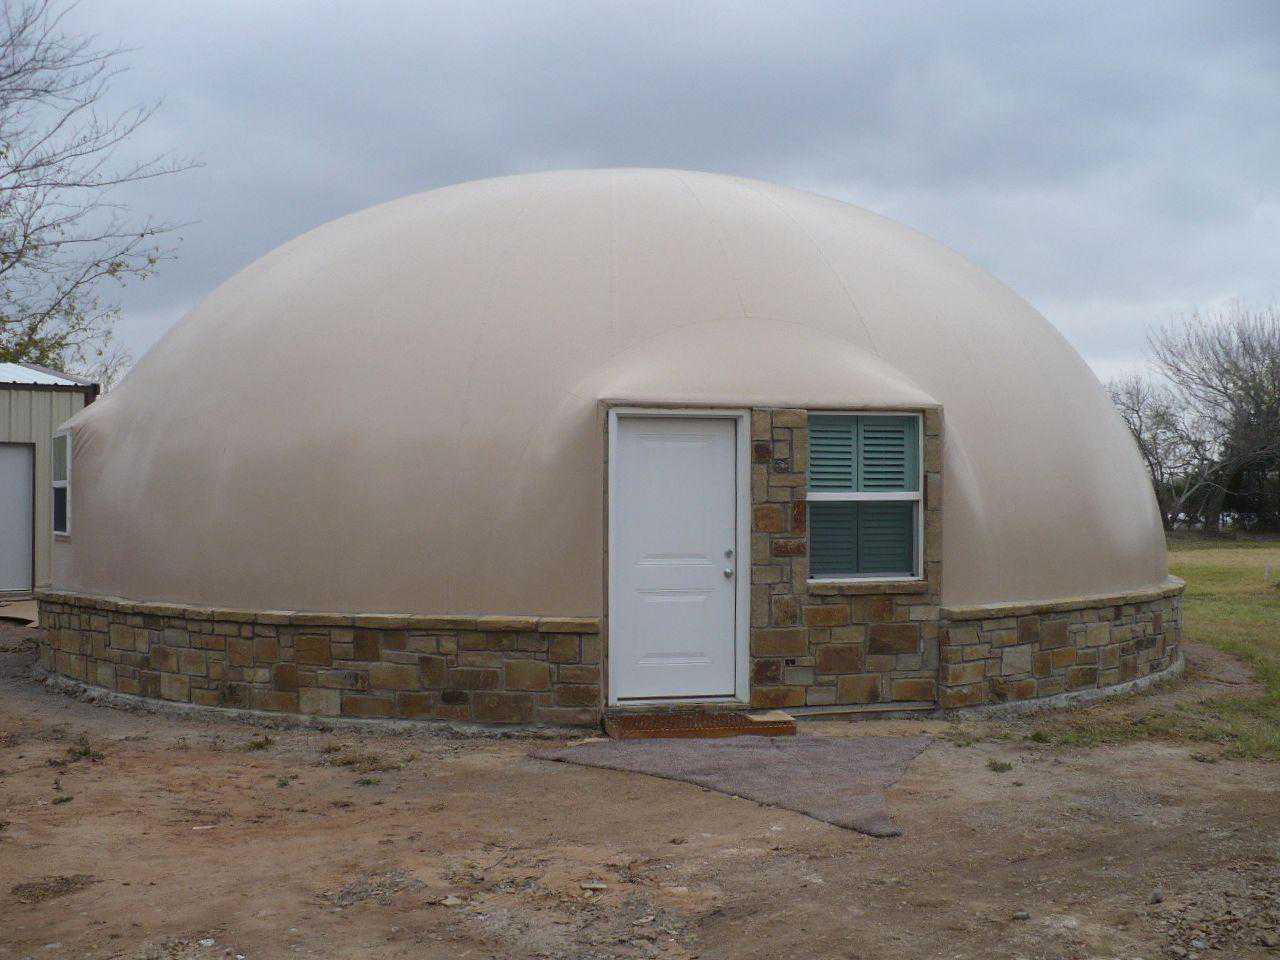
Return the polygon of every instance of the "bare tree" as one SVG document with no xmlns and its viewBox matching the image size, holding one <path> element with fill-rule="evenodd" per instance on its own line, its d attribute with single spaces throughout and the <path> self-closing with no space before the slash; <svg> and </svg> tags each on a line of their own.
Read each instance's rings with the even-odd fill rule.
<svg viewBox="0 0 1280 960">
<path fill-rule="evenodd" d="M 1197 508 L 1207 528 L 1217 528 L 1223 509 L 1233 501 L 1238 513 L 1246 490 L 1256 491 L 1248 509 L 1269 524 L 1276 522 L 1276 505 L 1259 501 L 1269 488 L 1274 489 L 1280 464 L 1280 310 L 1273 306 L 1254 311 L 1236 302 L 1223 310 L 1191 315 L 1151 334 L 1149 342 L 1153 358 L 1172 395 L 1185 411 L 1179 428 L 1187 459 L 1179 468 L 1179 502 L 1183 505 L 1199 500 Z"/>
<path fill-rule="evenodd" d="M 1166 385 L 1157 383 L 1148 376 L 1133 374 L 1108 383 L 1108 390 L 1113 404 L 1129 428 L 1150 476 L 1164 525 L 1167 529 L 1172 527 L 1178 518 L 1182 506 L 1183 478 L 1195 468 L 1195 446 L 1187 441 L 1191 427 L 1187 413 L 1180 403 L 1178 396 Z"/>
<path fill-rule="evenodd" d="M 156 103 L 113 114 L 102 112 L 103 95 L 120 69 L 117 64 L 122 49 L 100 49 L 93 38 L 70 36 L 64 29 L 65 16 L 75 5 L 61 0 L 0 0 L 0 361 L 27 360 L 62 369 L 90 369 L 120 354 L 110 344 L 112 327 L 120 312 L 103 288 L 148 276 L 167 252 L 159 238 L 177 225 L 133 217 L 113 193 L 120 186 L 167 175 L 192 166 L 165 155 L 138 161 L 119 161 L 120 147 L 155 113 Z"/>
</svg>

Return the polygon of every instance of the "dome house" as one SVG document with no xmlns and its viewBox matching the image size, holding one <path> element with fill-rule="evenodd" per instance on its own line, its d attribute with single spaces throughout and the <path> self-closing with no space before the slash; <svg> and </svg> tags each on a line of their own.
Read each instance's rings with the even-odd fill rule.
<svg viewBox="0 0 1280 960">
<path fill-rule="evenodd" d="M 70 420 L 72 527 L 54 543 L 52 585 L 41 594 L 44 667 L 72 680 L 126 694 L 206 705 L 329 716 L 593 725 L 606 711 L 748 706 L 814 713 L 950 708 L 1116 687 L 1177 665 L 1180 582 L 1168 577 L 1162 529 L 1144 467 L 1094 374 L 1052 326 L 1014 293 L 949 249 L 901 225 L 844 203 L 751 180 L 682 171 L 620 169 L 517 176 L 442 188 L 343 217 L 287 243 L 228 280 L 163 337 L 117 389 Z"/>
</svg>

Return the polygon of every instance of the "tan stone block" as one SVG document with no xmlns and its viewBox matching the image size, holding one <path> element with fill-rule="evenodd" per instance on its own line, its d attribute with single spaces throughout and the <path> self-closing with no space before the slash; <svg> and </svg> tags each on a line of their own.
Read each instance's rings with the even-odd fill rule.
<svg viewBox="0 0 1280 960">
<path fill-rule="evenodd" d="M 807 627 L 832 627 L 846 625 L 851 622 L 850 606 L 843 604 L 830 604 L 815 606 L 805 606 L 803 612 L 803 620 Z"/>
<path fill-rule="evenodd" d="M 944 709 L 952 709 L 978 705 L 988 702 L 990 698 L 989 691 L 985 683 L 979 683 L 966 686 L 954 687 L 943 687 L 939 699 L 939 705 Z"/>
<path fill-rule="evenodd" d="M 252 665 L 254 657 L 254 640 L 245 638 L 232 638 L 228 640 L 227 651 L 228 662 L 234 666 L 243 667 Z"/>
<path fill-rule="evenodd" d="M 751 706 L 760 709 L 773 709 L 805 705 L 806 698 L 805 688 L 801 686 L 764 686 L 753 688 L 751 692 Z"/>
<path fill-rule="evenodd" d="M 1087 647 L 1096 647 L 1105 645 L 1111 642 L 1112 627 L 1110 623 L 1104 622 L 1090 625 L 1079 645 Z"/>
<path fill-rule="evenodd" d="M 428 717 L 434 717 L 438 703 L 438 695 L 429 693 L 415 692 L 399 692 L 396 698 L 396 712 L 399 717 L 409 719 Z"/>
<path fill-rule="evenodd" d="M 800 429 L 807 428 L 807 420 L 808 414 L 806 410 L 797 408 L 782 408 L 773 410 L 772 417 L 772 424 L 775 429 Z"/>
<path fill-rule="evenodd" d="M 325 716 L 338 716 L 341 711 L 341 694 L 338 690 L 310 687 L 304 687 L 298 690 L 299 709 L 302 714 Z"/>
<path fill-rule="evenodd" d="M 555 703 L 560 706 L 571 707 L 591 707 L 598 706 L 601 701 L 601 692 L 599 686 L 594 684 L 569 684 L 561 683 L 556 685 L 554 689 Z"/>
<path fill-rule="evenodd" d="M 381 631 L 365 628 L 357 628 L 352 630 L 352 659 L 371 662 L 379 660 L 381 656 Z"/>
<path fill-rule="evenodd" d="M 1076 666 L 1069 669 L 1067 673 L 1067 685 L 1072 689 L 1077 689 L 1096 686 L 1098 678 L 1098 670 L 1096 666 Z"/>
<path fill-rule="evenodd" d="M 881 677 L 877 674 L 863 674 L 838 677 L 837 682 L 837 702 L 844 704 L 873 703 L 881 701 Z"/>
<path fill-rule="evenodd" d="M 1001 674 L 1006 677 L 1028 674 L 1033 673 L 1033 659 L 1034 649 L 1030 644 L 1024 645 L 1003 648 L 1001 659 Z"/>
<path fill-rule="evenodd" d="M 178 662 L 178 654 L 177 650 L 162 646 L 157 646 L 150 651 L 149 657 L 152 668 L 165 673 L 180 673 Z"/>
<path fill-rule="evenodd" d="M 184 702 L 189 701 L 190 695 L 189 682 L 186 676 L 170 673 L 160 674 L 159 691 L 162 698 L 167 700 Z"/>
<path fill-rule="evenodd" d="M 594 665 L 574 665 L 566 664 L 558 667 L 556 673 L 557 682 L 573 684 L 592 684 L 598 687 L 601 681 L 600 668 Z"/>
<path fill-rule="evenodd" d="M 788 509 L 782 505 L 772 503 L 756 504 L 752 509 L 752 531 L 765 534 L 785 532 L 789 530 Z"/>
<path fill-rule="evenodd" d="M 986 660 L 980 660 L 954 664 L 947 664 L 944 668 L 944 683 L 949 686 L 969 684 L 982 681 L 986 675 Z"/>
<path fill-rule="evenodd" d="M 582 639 L 582 646 L 581 661 L 585 664 L 600 664 L 602 656 L 602 638 L 598 635 L 584 635 Z"/>
<path fill-rule="evenodd" d="M 184 649 L 179 651 L 178 658 L 178 671 L 189 676 L 204 676 L 207 672 L 207 655 L 205 651 L 196 649 Z"/>
<path fill-rule="evenodd" d="M 509 660 L 504 663 L 504 685 L 507 690 L 542 691 L 550 689 L 550 668 L 548 662 L 533 660 Z"/>
<path fill-rule="evenodd" d="M 374 690 L 411 690 L 418 689 L 420 685 L 420 676 L 418 666 L 409 664 L 384 662 L 377 662 L 369 664 L 368 671 L 370 687 Z"/>
</svg>

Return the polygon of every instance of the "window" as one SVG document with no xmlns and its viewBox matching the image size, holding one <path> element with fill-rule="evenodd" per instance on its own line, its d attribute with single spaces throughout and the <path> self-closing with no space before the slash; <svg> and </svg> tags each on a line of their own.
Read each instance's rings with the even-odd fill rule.
<svg viewBox="0 0 1280 960">
<path fill-rule="evenodd" d="M 54 533 L 68 534 L 70 530 L 69 482 L 71 469 L 71 438 L 69 433 L 60 433 L 53 436 L 51 447 L 52 507 L 52 518 Z"/>
<path fill-rule="evenodd" d="M 915 415 L 854 415 L 814 414 L 809 417 L 809 470 L 808 489 L 810 576 L 815 579 L 832 578 L 918 577 L 919 526 L 921 521 L 920 418 Z"/>
</svg>

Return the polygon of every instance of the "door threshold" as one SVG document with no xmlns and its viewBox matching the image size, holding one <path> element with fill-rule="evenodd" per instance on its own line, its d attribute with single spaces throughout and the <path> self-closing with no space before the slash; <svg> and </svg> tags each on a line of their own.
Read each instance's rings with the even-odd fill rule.
<svg viewBox="0 0 1280 960">
<path fill-rule="evenodd" d="M 634 713 L 667 713 L 685 711 L 703 711 L 744 710 L 750 709 L 749 703 L 731 696 L 637 699 L 629 699 L 610 704 L 605 709 L 606 714 L 613 713 L 623 714 Z"/>
</svg>

